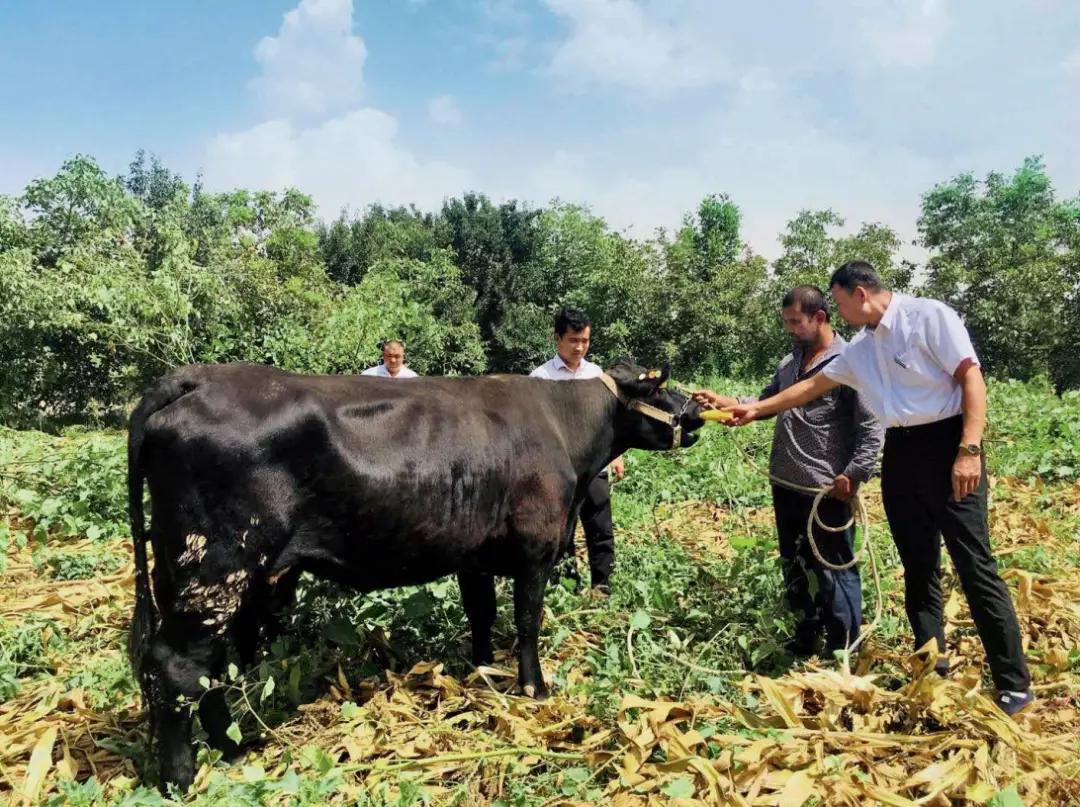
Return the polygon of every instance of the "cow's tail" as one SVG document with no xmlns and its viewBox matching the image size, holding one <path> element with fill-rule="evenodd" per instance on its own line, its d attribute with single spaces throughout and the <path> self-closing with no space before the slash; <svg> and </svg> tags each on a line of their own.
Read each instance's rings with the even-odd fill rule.
<svg viewBox="0 0 1080 807">
<path fill-rule="evenodd" d="M 130 530 L 134 549 L 136 594 L 134 613 L 129 636 L 129 658 L 138 678 L 143 679 L 143 661 L 149 643 L 157 627 L 159 616 L 152 594 L 148 565 L 143 502 L 144 478 L 141 453 L 148 419 L 154 414 L 174 402 L 193 389 L 194 385 L 171 374 L 164 377 L 146 390 L 130 417 L 128 433 L 128 486 Z"/>
</svg>

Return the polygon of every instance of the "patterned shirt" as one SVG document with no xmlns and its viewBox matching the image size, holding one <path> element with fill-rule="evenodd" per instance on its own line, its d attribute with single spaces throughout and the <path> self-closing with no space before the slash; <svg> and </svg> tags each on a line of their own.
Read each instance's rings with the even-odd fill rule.
<svg viewBox="0 0 1080 807">
<path fill-rule="evenodd" d="M 864 397 L 850 387 L 841 386 L 801 407 L 782 412 L 777 416 L 770 460 L 770 470 L 773 475 L 802 486 L 823 487 L 831 484 L 842 473 L 857 482 L 866 482 L 873 473 L 884 436 L 884 430 Z M 740 403 L 751 403 L 766 399 L 811 376 L 832 363 L 843 351 L 847 344 L 838 334 L 823 354 L 803 373 L 801 369 L 804 353 L 798 348 L 782 360 L 771 381 L 758 398 L 739 398 Z"/>
</svg>

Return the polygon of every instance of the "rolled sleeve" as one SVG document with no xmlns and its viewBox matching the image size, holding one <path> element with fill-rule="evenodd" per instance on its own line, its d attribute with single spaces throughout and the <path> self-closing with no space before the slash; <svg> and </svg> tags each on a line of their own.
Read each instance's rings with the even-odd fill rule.
<svg viewBox="0 0 1080 807">
<path fill-rule="evenodd" d="M 936 307 L 935 311 L 927 317 L 925 335 L 927 347 L 941 367 L 950 375 L 954 375 L 961 363 L 969 358 L 978 366 L 979 360 L 969 334 L 958 312 L 943 304 Z"/>
<path fill-rule="evenodd" d="M 847 347 L 823 368 L 821 372 L 828 378 L 840 384 L 855 388 L 857 382 L 857 378 L 850 360 L 847 354 L 851 346 Z"/>
<path fill-rule="evenodd" d="M 854 438 L 852 457 L 842 473 L 855 481 L 865 484 L 871 477 L 875 469 L 878 455 L 884 440 L 884 428 L 867 403 L 865 397 L 848 387 L 852 401 L 852 423 Z"/>
</svg>

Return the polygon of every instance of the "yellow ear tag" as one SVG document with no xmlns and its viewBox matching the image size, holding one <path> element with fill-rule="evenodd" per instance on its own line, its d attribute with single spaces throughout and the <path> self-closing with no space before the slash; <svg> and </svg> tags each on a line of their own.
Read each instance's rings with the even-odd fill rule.
<svg viewBox="0 0 1080 807">
<path fill-rule="evenodd" d="M 650 378 L 656 378 L 660 377 L 661 373 L 659 371 L 655 370 L 650 370 L 648 374 L 649 379 Z"/>
</svg>

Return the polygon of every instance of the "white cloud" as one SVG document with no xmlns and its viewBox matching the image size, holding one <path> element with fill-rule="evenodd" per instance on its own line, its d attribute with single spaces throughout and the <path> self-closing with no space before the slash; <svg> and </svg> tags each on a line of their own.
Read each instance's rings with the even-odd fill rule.
<svg viewBox="0 0 1080 807">
<path fill-rule="evenodd" d="M 933 61 L 938 43 L 947 29 L 948 21 L 944 0 L 867 0 L 872 10 L 860 21 L 861 30 L 870 40 L 878 58 L 883 64 L 916 67 L 928 65 Z"/>
<path fill-rule="evenodd" d="M 609 143 L 595 150 L 556 151 L 527 174 L 515 189 L 503 191 L 503 196 L 521 195 L 539 204 L 554 196 L 587 203 L 611 225 L 638 237 L 650 237 L 657 226 L 676 227 L 707 193 L 728 192 L 743 211 L 743 234 L 756 253 L 775 258 L 781 250 L 776 238 L 801 208 L 834 208 L 854 231 L 865 221 L 881 221 L 895 227 L 907 242 L 914 238 L 920 193 L 947 176 L 952 166 L 900 149 L 848 142 L 815 127 L 792 98 L 753 90 L 740 92 L 731 106 L 703 117 L 692 134 L 691 158 L 651 161 L 632 145 L 621 149 Z M 867 181 L 887 175 L 889 182 Z"/>
<path fill-rule="evenodd" d="M 262 69 L 262 73 L 249 83 L 255 94 L 269 114 L 276 116 L 316 118 L 345 111 L 359 102 L 364 88 L 363 71 L 368 52 L 363 39 L 352 34 L 353 0 L 302 0 L 298 6 L 285 14 L 277 37 L 265 37 L 257 44 L 254 54 Z"/>
<path fill-rule="evenodd" d="M 299 128 L 284 119 L 271 120 L 247 130 L 215 137 L 208 146 L 206 175 L 215 187 L 283 188 L 292 185 L 313 196 L 323 217 L 334 217 L 346 205 L 358 208 L 377 201 L 390 205 L 414 203 L 423 208 L 437 207 L 446 196 L 459 194 L 471 184 L 469 173 L 440 161 L 421 161 L 396 143 L 398 125 L 393 117 L 375 109 L 360 109 L 310 128 Z"/>
<path fill-rule="evenodd" d="M 751 3 L 734 12 L 713 0 L 543 0 L 567 30 L 548 50 L 547 74 L 573 90 L 592 89 L 602 104 L 618 89 L 633 106 L 606 106 L 592 121 L 580 122 L 573 98 L 554 101 L 541 92 L 529 96 L 530 121 L 501 130 L 496 106 L 485 110 L 479 95 L 470 108 L 470 119 L 496 121 L 477 128 L 477 139 L 456 139 L 444 130 L 425 143 L 399 137 L 397 121 L 385 112 L 360 106 L 362 75 L 346 94 L 337 82 L 342 66 L 356 65 L 356 49 L 342 42 L 363 42 L 351 32 L 352 6 L 342 0 L 305 0 L 287 18 L 275 43 L 305 42 L 326 56 L 317 71 L 274 50 L 275 88 L 310 80 L 324 114 L 292 104 L 248 130 L 217 135 L 207 148 L 206 179 L 211 186 L 280 188 L 291 184 L 313 195 L 324 217 L 377 201 L 436 209 L 444 197 L 476 188 L 496 199 L 516 198 L 543 205 L 555 197 L 587 203 L 612 225 L 646 238 L 659 226 L 674 227 L 708 193 L 728 192 L 744 212 L 744 236 L 756 252 L 775 258 L 778 235 L 801 208 L 834 208 L 855 230 L 863 221 L 881 221 L 897 229 L 907 242 L 913 237 L 922 193 L 960 171 L 1011 170 L 1025 154 L 1042 150 L 1050 123 L 1033 134 L 1015 109 L 1028 101 L 1023 91 L 1009 94 L 996 106 L 1001 122 L 987 138 L 984 109 L 1000 95 L 998 82 L 970 52 L 947 54 L 971 72 L 951 74 L 952 83 L 940 84 L 934 59 L 949 27 L 964 28 L 971 20 L 949 18 L 943 0 L 804 0 L 786 5 L 784 14 Z M 509 57 L 522 53 L 534 31 L 513 29 L 475 38 Z M 444 95 L 426 102 L 429 119 L 448 127 L 462 122 L 456 98 Z M 1014 34 L 1015 22 L 979 31 L 978 54 L 997 52 Z M 949 101 L 961 78 L 983 83 L 963 90 L 966 106 Z M 1052 73 L 1059 77 L 1065 47 L 1052 55 Z M 431 149 L 432 143 L 459 150 L 440 160 Z M 309 20 L 314 8 L 324 11 L 321 25 Z M 660 96 L 683 92 L 675 104 Z M 1070 155 L 1070 143 L 1050 151 Z"/>
<path fill-rule="evenodd" d="M 692 5 L 674 0 L 641 3 L 636 0 L 543 0 L 551 10 L 566 21 L 570 29 L 569 36 L 557 46 L 548 69 L 553 74 L 578 87 L 596 84 L 635 89 L 655 94 L 664 94 L 674 90 L 705 87 L 731 77 L 722 52 L 695 24 Z"/>
<path fill-rule="evenodd" d="M 463 120 L 463 114 L 454 99 L 448 95 L 440 95 L 429 102 L 428 109 L 430 118 L 437 124 L 445 126 L 459 126 Z"/>
<path fill-rule="evenodd" d="M 292 186 L 312 195 L 322 216 L 333 217 L 346 205 L 359 209 L 373 202 L 400 204 L 414 202 L 423 207 L 438 206 L 445 196 L 459 194 L 470 184 L 470 173 L 439 160 L 421 160 L 398 143 L 398 122 L 384 111 L 357 106 L 363 90 L 363 66 L 368 52 L 361 38 L 352 34 L 353 0 L 302 0 L 296 8 L 286 13 L 278 37 L 262 39 L 255 51 L 262 68 L 262 74 L 250 83 L 254 93 L 274 115 L 247 130 L 217 134 L 205 147 L 205 175 L 208 186 L 219 188 L 248 187 L 278 190 Z M 449 95 L 433 100 L 430 112 L 441 124 L 460 122 L 460 112 Z"/>
</svg>

